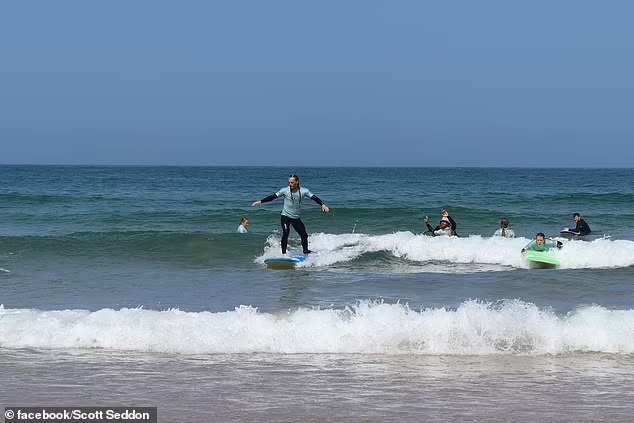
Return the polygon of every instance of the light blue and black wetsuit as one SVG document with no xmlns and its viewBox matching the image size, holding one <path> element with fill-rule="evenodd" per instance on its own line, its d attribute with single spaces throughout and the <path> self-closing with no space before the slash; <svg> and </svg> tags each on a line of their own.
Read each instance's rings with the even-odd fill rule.
<svg viewBox="0 0 634 423">
<path fill-rule="evenodd" d="M 263 203 L 269 202 L 280 197 L 284 197 L 284 203 L 281 215 L 282 238 L 281 243 L 282 254 L 286 254 L 291 225 L 300 237 L 303 253 L 307 254 L 311 252 L 308 248 L 308 235 L 304 224 L 300 218 L 300 214 L 302 198 L 306 198 L 311 199 L 321 206 L 325 203 L 315 195 L 311 193 L 309 189 L 301 187 L 293 191 L 288 187 L 284 187 L 277 192 L 260 200 Z"/>
</svg>

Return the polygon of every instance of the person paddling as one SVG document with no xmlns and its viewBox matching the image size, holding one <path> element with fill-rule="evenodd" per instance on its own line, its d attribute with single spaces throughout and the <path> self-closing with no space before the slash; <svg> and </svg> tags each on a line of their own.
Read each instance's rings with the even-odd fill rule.
<svg viewBox="0 0 634 423">
<path fill-rule="evenodd" d="M 550 250 L 552 248 L 556 248 L 561 249 L 563 245 L 562 241 L 557 241 L 550 239 L 547 240 L 544 233 L 540 232 L 536 234 L 535 239 L 525 246 L 521 251 L 523 253 L 529 250 L 538 251 L 542 252 Z"/>
</svg>

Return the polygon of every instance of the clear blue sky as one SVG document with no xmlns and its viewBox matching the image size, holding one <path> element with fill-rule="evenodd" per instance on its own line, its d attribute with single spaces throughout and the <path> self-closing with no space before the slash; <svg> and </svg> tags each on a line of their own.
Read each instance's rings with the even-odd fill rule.
<svg viewBox="0 0 634 423">
<path fill-rule="evenodd" d="M 634 1 L 297 1 L 22 1 L 3 2 L 0 15 L 0 163 L 347 166 L 539 166 L 632 167 L 634 154 Z"/>
</svg>

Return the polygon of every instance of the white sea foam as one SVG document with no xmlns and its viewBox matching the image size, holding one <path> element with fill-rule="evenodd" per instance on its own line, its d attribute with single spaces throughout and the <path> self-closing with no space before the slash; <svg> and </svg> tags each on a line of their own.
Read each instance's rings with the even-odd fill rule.
<svg viewBox="0 0 634 423">
<path fill-rule="evenodd" d="M 178 310 L 104 309 L 93 312 L 82 310 L 45 311 L 29 309 L 6 309 L 0 305 L 0 348 L 79 349 L 92 348 L 192 354 L 236 353 L 320 353 L 468 355 L 527 355 L 564 354 L 574 352 L 596 352 L 616 354 L 634 354 L 634 310 L 609 310 L 600 306 L 586 306 L 563 315 L 517 300 L 497 303 L 466 301 L 455 310 L 442 308 L 415 310 L 404 304 L 389 304 L 373 301 L 361 301 L 355 306 L 342 309 L 300 309 L 279 314 L 263 313 L 252 307 L 242 306 L 226 312 L 186 312 Z"/>
<path fill-rule="evenodd" d="M 529 267 L 523 259 L 520 250 L 531 241 L 523 237 L 508 239 L 477 236 L 463 237 L 433 237 L 407 232 L 398 232 L 383 235 L 347 234 L 312 234 L 310 241 L 310 248 L 317 251 L 304 266 L 328 266 L 358 259 L 369 253 L 384 252 L 396 258 L 402 258 L 418 266 L 415 270 L 432 272 L 498 270 Z M 554 254 L 559 258 L 561 269 L 599 268 L 627 267 L 634 265 L 634 242 L 626 240 L 597 239 L 590 242 L 585 241 L 560 239 L 564 245 L 561 250 L 554 250 Z M 263 254 L 255 260 L 262 263 L 265 259 L 279 254 L 279 237 L 270 236 Z M 451 270 L 444 266 L 438 266 L 439 263 L 452 265 Z M 290 246 L 296 245 L 298 241 L 292 239 Z"/>
</svg>

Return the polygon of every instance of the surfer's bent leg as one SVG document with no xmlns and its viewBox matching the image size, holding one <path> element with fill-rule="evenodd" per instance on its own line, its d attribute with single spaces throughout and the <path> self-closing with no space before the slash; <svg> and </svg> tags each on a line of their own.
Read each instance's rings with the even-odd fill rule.
<svg viewBox="0 0 634 423">
<path fill-rule="evenodd" d="M 311 252 L 308 248 L 308 235 L 305 226 L 301 220 L 302 219 L 291 219 L 291 223 L 296 232 L 299 234 L 304 255 Z"/>
</svg>

